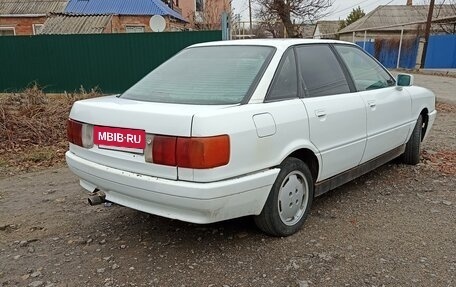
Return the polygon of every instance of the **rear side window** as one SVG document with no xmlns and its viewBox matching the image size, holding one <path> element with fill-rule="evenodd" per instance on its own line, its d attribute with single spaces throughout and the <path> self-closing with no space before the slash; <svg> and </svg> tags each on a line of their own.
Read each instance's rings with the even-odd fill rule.
<svg viewBox="0 0 456 287">
<path fill-rule="evenodd" d="M 346 93 L 350 93 L 350 89 L 345 75 L 335 55 L 329 46 L 325 45 L 304 45 L 296 48 L 298 59 L 298 63 L 300 67 L 302 78 L 305 87 L 306 96 L 315 97 Z"/>
<path fill-rule="evenodd" d="M 291 48 L 283 57 L 281 64 L 280 64 L 272 85 L 271 89 L 266 100 L 268 101 L 272 101 L 285 99 L 296 98 L 298 97 L 298 81 L 296 64 L 294 52 Z"/>
<path fill-rule="evenodd" d="M 154 102 L 186 104 L 197 104 L 208 105 L 241 103 L 256 82 L 257 77 L 261 76 L 275 50 L 273 47 L 257 46 L 213 46 L 209 47 L 197 47 L 184 50 L 154 70 L 120 96 L 120 97 L 135 100 Z"/>
<path fill-rule="evenodd" d="M 395 85 L 395 80 L 374 60 L 363 51 L 356 47 L 344 45 L 335 45 L 336 49 L 345 63 L 350 72 L 356 87 L 358 91 L 363 91 L 383 88 Z"/>
</svg>

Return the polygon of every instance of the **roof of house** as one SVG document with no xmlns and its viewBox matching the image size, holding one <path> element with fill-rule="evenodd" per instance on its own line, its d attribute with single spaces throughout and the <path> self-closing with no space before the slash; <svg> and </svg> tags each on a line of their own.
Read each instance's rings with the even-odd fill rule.
<svg viewBox="0 0 456 287">
<path fill-rule="evenodd" d="M 65 13 L 84 15 L 106 14 L 127 15 L 155 15 L 170 16 L 183 21 L 187 20 L 180 14 L 169 7 L 160 0 L 69 0 L 68 4 L 65 10 Z"/>
<path fill-rule="evenodd" d="M 340 28 L 343 21 L 344 20 L 326 20 L 322 21 L 317 21 L 314 32 L 315 35 L 315 30 L 318 28 L 321 35 L 335 35 Z"/>
<path fill-rule="evenodd" d="M 300 26 L 300 30 L 303 38 L 312 38 L 315 28 L 316 25 L 312 24 L 305 24 Z"/>
<path fill-rule="evenodd" d="M 362 31 L 366 29 L 391 31 L 392 30 L 402 30 L 400 24 L 414 23 L 422 21 L 426 21 L 429 6 L 425 5 L 414 5 L 410 6 L 406 5 L 382 5 L 373 10 L 357 21 L 339 31 L 339 34 L 350 33 L 356 31 Z M 455 9 L 450 5 L 436 5 L 434 10 L 433 19 L 437 19 L 455 15 Z M 419 24 L 411 25 L 404 26 L 404 30 L 416 30 Z M 372 28 L 380 27 L 377 29 L 372 29 Z M 396 26 L 394 27 L 388 27 L 390 26 Z"/>
<path fill-rule="evenodd" d="M 5 15 L 44 15 L 50 13 L 58 13 L 63 12 L 67 3 L 67 0 L 0 0 L 0 16 Z"/>
<path fill-rule="evenodd" d="M 104 30 L 109 23 L 112 17 L 111 15 L 75 15 L 55 14 L 47 18 L 41 31 L 40 34 L 94 34 L 103 33 Z"/>
</svg>

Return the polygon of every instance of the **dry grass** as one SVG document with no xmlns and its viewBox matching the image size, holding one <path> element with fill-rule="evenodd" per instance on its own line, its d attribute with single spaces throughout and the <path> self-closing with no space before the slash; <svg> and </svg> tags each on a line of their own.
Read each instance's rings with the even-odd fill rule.
<svg viewBox="0 0 456 287">
<path fill-rule="evenodd" d="M 26 172 L 34 167 L 45 166 L 43 167 L 52 166 L 63 161 L 63 154 L 67 147 L 66 132 L 66 124 L 70 109 L 73 103 L 78 100 L 100 96 L 102 95 L 98 91 L 94 90 L 88 92 L 81 88 L 78 93 L 71 93 L 48 95 L 44 93 L 36 85 L 19 93 L 4 94 L 0 96 L 0 173 L 12 172 L 25 170 Z"/>
<path fill-rule="evenodd" d="M 433 152 L 423 151 L 422 157 L 423 155 L 424 160 L 441 172 L 448 175 L 455 176 L 456 174 L 456 151 L 450 150 L 445 150 L 443 151 Z"/>
</svg>

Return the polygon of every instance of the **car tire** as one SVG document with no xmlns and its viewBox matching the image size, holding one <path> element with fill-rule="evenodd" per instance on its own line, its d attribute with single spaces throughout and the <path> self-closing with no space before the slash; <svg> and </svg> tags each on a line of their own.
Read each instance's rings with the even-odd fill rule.
<svg viewBox="0 0 456 287">
<path fill-rule="evenodd" d="M 406 145 L 406 147 L 401 159 L 403 163 L 411 165 L 415 165 L 419 163 L 420 161 L 420 152 L 422 136 L 423 123 L 423 119 L 422 115 L 420 115 L 413 130 L 410 138 Z"/>
<path fill-rule="evenodd" d="M 262 211 L 259 215 L 254 217 L 255 222 L 259 229 L 272 236 L 288 236 L 294 234 L 302 227 L 311 207 L 314 195 L 314 186 L 311 173 L 307 165 L 302 161 L 296 158 L 291 157 L 284 160 L 280 167 L 280 171 L 273 185 Z"/>
</svg>

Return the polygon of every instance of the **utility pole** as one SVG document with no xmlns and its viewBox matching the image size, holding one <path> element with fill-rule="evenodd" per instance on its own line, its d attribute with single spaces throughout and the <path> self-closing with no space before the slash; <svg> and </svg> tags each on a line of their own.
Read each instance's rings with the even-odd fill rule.
<svg viewBox="0 0 456 287">
<path fill-rule="evenodd" d="M 249 20 L 250 30 L 249 34 L 251 35 L 253 30 L 252 25 L 252 11 L 251 0 L 248 0 L 249 8 Z"/>
<path fill-rule="evenodd" d="M 432 22 L 434 8 L 435 4 L 435 0 L 431 0 L 430 3 L 429 9 L 426 26 L 425 31 L 425 40 L 423 48 L 423 52 L 422 55 L 420 68 L 424 68 L 425 64 L 429 39 L 431 26 Z"/>
</svg>

